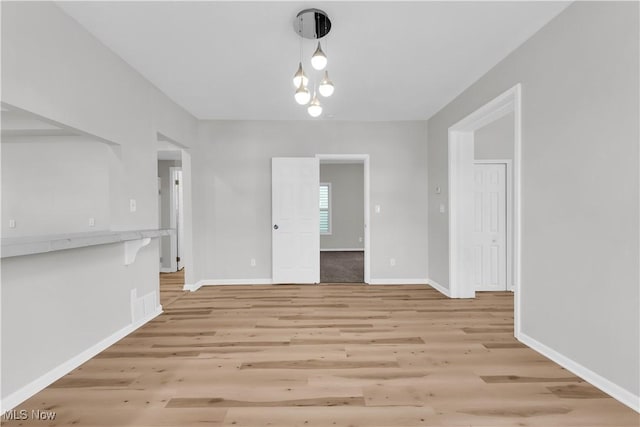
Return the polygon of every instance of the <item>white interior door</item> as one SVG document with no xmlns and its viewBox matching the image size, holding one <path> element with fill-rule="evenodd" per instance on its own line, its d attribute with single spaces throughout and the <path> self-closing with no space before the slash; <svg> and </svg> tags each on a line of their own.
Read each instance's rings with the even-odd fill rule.
<svg viewBox="0 0 640 427">
<path fill-rule="evenodd" d="M 315 158 L 272 158 L 272 271 L 274 283 L 319 283 L 320 278 L 319 257 L 320 238 L 319 229 L 319 160 Z"/>
<path fill-rule="evenodd" d="M 473 279 L 476 290 L 506 290 L 507 260 L 506 233 L 506 164 L 474 164 L 474 213 L 473 236 Z"/>
</svg>

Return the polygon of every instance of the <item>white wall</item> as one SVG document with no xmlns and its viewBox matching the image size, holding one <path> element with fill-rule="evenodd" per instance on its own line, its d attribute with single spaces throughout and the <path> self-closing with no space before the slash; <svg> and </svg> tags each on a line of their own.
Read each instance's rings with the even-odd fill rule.
<svg viewBox="0 0 640 427">
<path fill-rule="evenodd" d="M 2 144 L 2 237 L 13 237 L 65 233 L 88 232 L 110 229 L 109 194 L 111 149 L 106 144 L 81 137 L 2 137 Z M 15 228 L 9 228 L 9 219 L 15 220 Z M 89 225 L 89 218 L 94 218 L 94 226 Z"/>
<path fill-rule="evenodd" d="M 320 163 L 320 183 L 331 183 L 331 234 L 320 234 L 320 249 L 364 249 L 364 164 L 326 164 Z"/>
<path fill-rule="evenodd" d="M 2 101 L 14 106 L 121 145 L 119 152 L 120 169 L 116 175 L 121 178 L 114 182 L 113 194 L 117 200 L 113 202 L 111 217 L 113 228 L 135 228 L 146 227 L 157 222 L 156 173 L 156 156 L 150 157 L 148 152 L 157 150 L 157 131 L 189 148 L 194 138 L 196 120 L 190 115 L 172 102 L 145 79 L 52 3 L 42 2 L 9 2 L 2 5 Z M 137 199 L 138 210 L 134 216 L 128 212 L 130 198 Z"/>
<path fill-rule="evenodd" d="M 428 121 L 429 161 L 429 276 L 447 288 L 448 284 L 448 216 L 437 212 L 438 203 L 447 203 L 447 131 L 450 126 L 517 83 L 522 83 L 522 249 L 521 309 L 523 338 L 529 337 L 595 375 L 600 383 L 636 402 L 640 391 L 639 316 L 639 118 L 638 3 L 576 2 Z M 443 187 L 442 195 L 435 194 L 435 185 Z"/>
<path fill-rule="evenodd" d="M 370 154 L 371 217 L 371 279 L 427 279 L 427 219 L 426 128 L 424 122 L 348 122 L 310 121 L 293 122 L 231 121 L 208 121 L 200 124 L 198 143 L 192 156 L 194 229 L 198 230 L 194 247 L 199 279 L 271 279 L 271 157 L 308 157 L 317 154 Z M 379 214 L 372 212 L 376 203 L 382 207 Z M 396 267 L 390 266 L 389 258 L 396 258 Z M 250 267 L 250 258 L 256 258 L 256 267 Z"/>
<path fill-rule="evenodd" d="M 2 101 L 10 105 L 64 124 L 118 145 L 111 149 L 108 216 L 111 229 L 149 229 L 157 227 L 157 132 L 165 135 L 187 147 L 191 146 L 196 130 L 196 120 L 170 100 L 52 3 L 42 2 L 2 2 Z M 45 385 L 37 381 L 78 355 L 132 325 L 131 291 L 136 290 L 139 297 L 158 289 L 158 243 L 154 240 L 151 245 L 142 249 L 133 265 L 123 266 L 124 250 L 122 244 L 64 251 L 56 253 L 2 259 L 2 406 L 18 403 Z M 40 214 L 40 225 L 46 224 L 47 204 L 41 193 L 22 194 Z M 33 168 L 41 161 L 34 148 L 33 156 L 20 158 L 26 168 Z M 3 165 L 15 160 L 13 148 L 3 143 Z M 17 192 L 12 181 L 2 179 L 2 195 Z M 15 202 L 3 198 L 3 212 L 18 209 Z M 78 160 L 91 162 L 93 154 L 77 152 Z M 137 212 L 129 212 L 129 199 L 137 199 Z M 57 230 L 41 227 L 37 231 L 48 234 Z M 80 194 L 76 194 L 70 200 L 78 207 Z M 103 193 L 94 196 L 102 200 Z"/>
<path fill-rule="evenodd" d="M 29 383 L 39 379 L 81 353 L 93 348 L 102 340 L 118 332 L 132 323 L 131 290 L 136 289 L 138 297 L 157 291 L 157 273 L 153 282 L 149 276 L 157 266 L 158 240 L 153 240 L 149 247 L 143 248 L 138 254 L 134 263 L 128 266 L 122 265 L 123 249 L 121 245 L 104 245 L 37 255 L 15 257 L 2 260 L 2 311 L 1 315 L 2 353 L 1 373 L 3 401 L 8 397 L 13 401 L 13 393 L 26 397 L 21 390 L 26 386 L 27 391 L 37 392 L 38 388 L 28 387 Z"/>
<path fill-rule="evenodd" d="M 474 158 L 480 160 L 494 159 L 507 160 L 513 160 L 514 146 L 514 113 L 512 112 L 490 123 L 474 132 Z"/>
</svg>

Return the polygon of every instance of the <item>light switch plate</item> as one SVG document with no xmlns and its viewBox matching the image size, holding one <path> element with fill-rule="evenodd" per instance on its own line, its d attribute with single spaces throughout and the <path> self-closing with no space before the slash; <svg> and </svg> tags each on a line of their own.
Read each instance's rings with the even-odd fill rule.
<svg viewBox="0 0 640 427">
<path fill-rule="evenodd" d="M 444 204 L 440 204 L 439 211 L 440 209 L 440 213 L 445 213 L 445 206 Z"/>
<path fill-rule="evenodd" d="M 379 213 L 381 212 L 381 208 L 380 205 L 375 205 L 375 213 Z"/>
<path fill-rule="evenodd" d="M 9 228 L 15 228 L 16 226 L 16 221 L 14 219 L 10 219 L 9 222 Z"/>
<path fill-rule="evenodd" d="M 136 200 L 134 199 L 130 199 L 130 212 L 136 212 L 137 208 Z"/>
</svg>

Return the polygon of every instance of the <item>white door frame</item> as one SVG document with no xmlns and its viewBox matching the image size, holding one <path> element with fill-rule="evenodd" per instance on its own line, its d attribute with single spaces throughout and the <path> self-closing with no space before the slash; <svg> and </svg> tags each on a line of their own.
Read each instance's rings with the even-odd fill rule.
<svg viewBox="0 0 640 427">
<path fill-rule="evenodd" d="M 512 264 L 513 260 L 513 200 L 512 196 L 513 186 L 513 179 L 512 172 L 513 162 L 509 159 L 479 159 L 474 160 L 474 164 L 505 164 L 506 200 L 506 289 L 514 292 L 513 268 Z"/>
<path fill-rule="evenodd" d="M 158 190 L 157 198 L 158 204 L 157 202 L 158 219 L 157 228 L 160 229 L 162 228 L 162 183 L 162 179 L 159 177 L 157 177 L 157 192 Z M 163 269 L 162 256 L 162 239 L 158 239 L 160 248 L 159 253 L 159 269 L 161 273 Z"/>
<path fill-rule="evenodd" d="M 170 202 L 171 206 L 170 215 L 170 228 L 174 229 L 175 233 L 171 238 L 171 255 L 172 253 L 171 265 L 172 271 L 179 271 L 184 265 L 185 258 L 184 253 L 184 197 L 180 197 L 183 192 L 184 185 L 183 170 L 181 166 L 179 167 L 170 167 Z M 180 181 L 178 185 L 174 184 L 176 180 Z M 177 258 L 181 258 L 178 263 Z"/>
<path fill-rule="evenodd" d="M 448 162 L 449 184 L 449 285 L 452 298 L 475 298 L 475 290 L 471 279 L 472 263 L 472 247 L 471 242 L 473 195 L 474 131 L 510 113 L 514 113 L 513 205 L 513 270 L 515 301 L 514 308 L 515 336 L 518 337 L 520 329 L 521 261 L 521 85 L 517 84 L 455 124 L 448 129 L 449 151 Z"/>
<path fill-rule="evenodd" d="M 183 233 L 181 255 L 184 259 L 182 262 L 185 272 L 185 287 L 189 284 L 194 284 L 196 275 L 194 271 L 193 240 L 192 207 L 192 179 L 191 154 L 185 149 L 181 150 L 182 177 L 183 219 L 182 217 L 183 227 Z"/>
<path fill-rule="evenodd" d="M 364 283 L 369 285 L 370 281 L 370 208 L 370 158 L 368 154 L 315 154 L 321 163 L 325 160 L 348 164 L 351 163 L 359 163 L 364 164 L 364 238 Z"/>
<path fill-rule="evenodd" d="M 182 168 L 179 167 L 169 167 L 169 174 L 170 178 L 169 185 L 170 202 L 169 217 L 169 228 L 176 231 L 170 236 L 170 268 L 172 272 L 178 271 L 177 258 L 179 256 L 178 249 L 178 226 L 177 222 L 178 212 L 178 196 L 175 182 L 176 176 L 176 172 Z"/>
</svg>

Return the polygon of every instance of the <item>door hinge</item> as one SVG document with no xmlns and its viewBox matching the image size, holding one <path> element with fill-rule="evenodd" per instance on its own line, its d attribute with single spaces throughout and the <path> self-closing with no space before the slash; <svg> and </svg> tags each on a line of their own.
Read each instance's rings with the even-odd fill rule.
<svg viewBox="0 0 640 427">
<path fill-rule="evenodd" d="M 179 185 L 179 180 L 176 179 L 175 181 L 175 185 Z"/>
<path fill-rule="evenodd" d="M 176 261 L 179 262 L 180 262 L 181 258 L 180 260 L 180 257 L 176 257 Z"/>
</svg>

